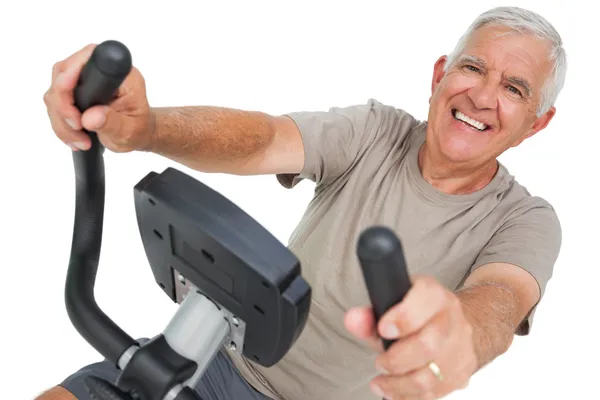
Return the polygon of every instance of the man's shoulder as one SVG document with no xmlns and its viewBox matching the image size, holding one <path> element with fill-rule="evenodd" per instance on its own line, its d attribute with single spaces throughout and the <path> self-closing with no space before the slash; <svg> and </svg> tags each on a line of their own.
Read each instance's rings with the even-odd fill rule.
<svg viewBox="0 0 600 400">
<path fill-rule="evenodd" d="M 395 118 L 399 120 L 405 120 L 411 124 L 414 125 L 418 124 L 422 122 L 411 112 L 407 110 L 407 109 L 396 104 L 386 103 L 374 98 L 369 98 L 366 105 L 372 109 L 378 111 L 383 115 Z"/>
<path fill-rule="evenodd" d="M 330 107 L 330 112 L 344 117 L 343 122 L 352 121 L 356 130 L 355 135 L 364 138 L 363 149 L 369 152 L 384 152 L 397 151 L 406 144 L 412 144 L 416 134 L 422 131 L 427 122 L 419 119 L 413 113 L 402 107 L 381 101 L 375 98 L 369 98 L 366 102 L 354 104 L 347 106 Z"/>
<path fill-rule="evenodd" d="M 415 137 L 415 133 L 421 132 L 420 127 L 425 127 L 427 122 L 416 117 L 415 114 L 400 106 L 382 102 L 374 98 L 370 98 L 365 104 L 354 106 L 368 113 L 369 117 L 372 121 L 371 128 L 373 129 L 372 140 L 370 143 L 373 151 L 399 151 L 399 146 L 403 146 L 406 143 L 412 143 Z"/>
<path fill-rule="evenodd" d="M 369 114 L 376 118 L 400 120 L 400 119 L 405 120 L 413 124 L 422 122 L 406 109 L 393 104 L 381 101 L 372 97 L 363 102 L 355 102 L 348 105 L 339 105 L 330 107 L 329 112 L 339 113 L 349 115 L 362 115 Z"/>
<path fill-rule="evenodd" d="M 350 102 L 345 105 L 340 104 L 333 106 L 329 106 L 327 110 L 309 110 L 290 112 L 283 114 L 293 119 L 303 135 L 308 135 L 314 132 L 319 138 L 323 132 L 347 132 L 345 140 L 357 139 L 360 144 L 369 146 L 376 142 L 392 140 L 403 138 L 418 125 L 423 124 L 414 114 L 401 107 L 371 97 L 363 102 Z"/>
<path fill-rule="evenodd" d="M 532 193 L 525 184 L 521 183 L 514 175 L 510 174 L 506 168 L 502 166 L 505 177 L 505 183 L 496 195 L 505 212 L 506 223 L 514 223 L 514 220 L 524 224 L 531 223 L 541 223 L 545 224 L 550 228 L 560 230 L 560 224 L 557 211 L 552 203 L 546 198 L 541 195 Z"/>
</svg>

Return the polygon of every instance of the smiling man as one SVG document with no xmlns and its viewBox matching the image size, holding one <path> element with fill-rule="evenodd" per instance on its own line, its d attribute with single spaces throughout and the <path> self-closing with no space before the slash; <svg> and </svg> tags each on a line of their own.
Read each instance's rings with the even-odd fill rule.
<svg viewBox="0 0 600 400">
<path fill-rule="evenodd" d="M 75 151 L 89 149 L 89 140 L 80 128 L 96 131 L 103 144 L 113 152 L 150 151 L 204 172 L 220 172 L 240 175 L 274 174 L 281 185 L 290 189 L 306 178 L 316 184 L 314 196 L 288 245 L 302 263 L 304 277 L 314 289 L 308 325 L 290 352 L 277 365 L 266 369 L 225 350 L 212 362 L 197 390 L 205 400 L 246 399 L 306 400 L 311 399 L 436 399 L 466 386 L 474 373 L 509 349 L 515 334 L 528 335 L 561 247 L 561 226 L 550 202 L 530 194 L 499 161 L 498 156 L 544 129 L 555 115 L 555 101 L 564 83 L 566 60 L 560 36 L 544 18 L 527 10 L 505 7 L 490 10 L 477 18 L 448 57 L 441 57 L 434 65 L 428 120 L 420 121 L 404 110 L 372 100 L 360 105 L 276 116 L 263 113 L 204 106 L 151 108 L 148 104 L 142 74 L 134 68 L 112 105 L 94 107 L 82 115 L 73 107 L 72 94 L 81 67 L 95 48 L 90 45 L 55 65 L 52 84 L 44 99 L 56 135 Z M 373 225 L 387 225 L 401 237 L 413 283 L 410 293 L 375 325 L 355 249 L 360 232 Z M 83 386 L 85 376 L 96 375 L 114 381 L 120 372 L 105 361 L 82 368 L 38 399 L 90 399 Z M 386 352 L 381 349 L 380 338 L 399 339 Z"/>
</svg>

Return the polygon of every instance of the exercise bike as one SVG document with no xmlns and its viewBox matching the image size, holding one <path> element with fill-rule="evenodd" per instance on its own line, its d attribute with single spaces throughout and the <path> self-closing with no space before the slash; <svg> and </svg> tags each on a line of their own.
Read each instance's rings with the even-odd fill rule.
<svg viewBox="0 0 600 400">
<path fill-rule="evenodd" d="M 85 384 L 92 398 L 100 400 L 203 400 L 193 389 L 220 348 L 224 346 L 263 366 L 273 366 L 288 352 L 302 332 L 310 311 L 311 287 L 301 276 L 301 264 L 291 251 L 248 215 L 226 198 L 197 180 L 173 168 L 167 168 L 162 173 L 150 172 L 134 186 L 134 201 L 139 230 L 149 263 L 157 285 L 179 307 L 163 332 L 143 343 L 134 340 L 100 309 L 93 296 L 102 239 L 105 187 L 103 147 L 94 132 L 87 132 L 93 144 L 89 150 L 73 152 L 76 188 L 75 219 L 65 290 L 66 309 L 73 325 L 86 341 L 120 370 L 119 379 L 113 383 L 94 377 L 87 378 Z M 363 231 L 357 244 L 357 253 L 377 320 L 390 307 L 402 300 L 410 285 L 400 241 L 392 231 L 382 226 L 374 226 Z M 132 68 L 132 56 L 121 42 L 110 40 L 98 45 L 82 70 L 74 92 L 75 104 L 81 112 L 95 105 L 108 104 Z M 386 349 L 392 343 L 384 341 Z"/>
</svg>

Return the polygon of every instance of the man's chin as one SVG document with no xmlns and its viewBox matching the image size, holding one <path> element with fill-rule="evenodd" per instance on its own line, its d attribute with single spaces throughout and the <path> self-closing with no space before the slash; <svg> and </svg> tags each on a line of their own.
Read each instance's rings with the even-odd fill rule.
<svg viewBox="0 0 600 400">
<path fill-rule="evenodd" d="M 465 139 L 457 138 L 452 138 L 454 139 L 441 143 L 441 148 L 440 150 L 446 160 L 459 164 L 463 164 L 473 160 L 478 157 L 473 145 L 471 142 Z"/>
</svg>

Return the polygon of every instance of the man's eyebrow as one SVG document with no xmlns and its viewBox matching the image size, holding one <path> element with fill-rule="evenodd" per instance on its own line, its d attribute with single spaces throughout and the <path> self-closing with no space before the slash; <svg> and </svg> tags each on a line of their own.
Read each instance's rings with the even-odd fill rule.
<svg viewBox="0 0 600 400">
<path fill-rule="evenodd" d="M 505 79 L 514 85 L 519 86 L 524 89 L 528 97 L 532 95 L 532 87 L 530 83 L 525 79 L 520 77 L 514 76 L 509 76 L 505 78 Z M 466 54 L 459 57 L 458 62 L 461 65 L 467 63 L 471 63 L 483 69 L 487 68 L 485 61 L 475 56 Z"/>
<path fill-rule="evenodd" d="M 481 59 L 475 56 L 471 55 L 463 55 L 459 57 L 458 62 L 460 64 L 471 63 L 475 64 L 480 67 L 485 68 L 486 68 L 486 63 Z"/>
<path fill-rule="evenodd" d="M 531 86 L 526 79 L 514 76 L 509 76 L 505 79 L 515 85 L 520 86 L 525 90 L 527 97 L 531 96 L 532 92 Z"/>
</svg>

